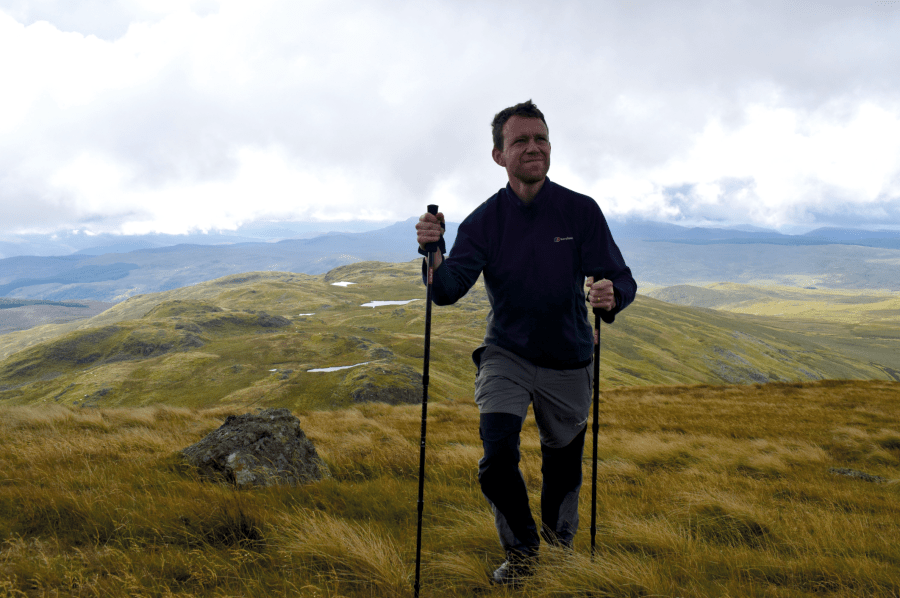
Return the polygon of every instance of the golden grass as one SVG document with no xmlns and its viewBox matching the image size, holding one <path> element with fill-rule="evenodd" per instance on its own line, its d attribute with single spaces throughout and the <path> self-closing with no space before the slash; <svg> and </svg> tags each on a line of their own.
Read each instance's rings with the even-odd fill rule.
<svg viewBox="0 0 900 598">
<path fill-rule="evenodd" d="M 518 592 L 490 586 L 487 575 L 504 559 L 475 476 L 479 451 L 476 408 L 467 401 L 438 401 L 429 408 L 426 497 L 423 537 L 423 596 L 522 596 L 535 597 L 662 596 L 705 597 L 900 596 L 900 418 L 898 382 L 827 382 L 798 384 L 625 388 L 603 393 L 599 443 L 597 556 L 590 560 L 590 440 L 585 453 L 580 529 L 573 554 L 545 547 L 535 576 Z M 355 409 L 298 412 L 302 425 L 331 469 L 332 477 L 304 487 L 239 490 L 202 481 L 174 455 L 218 426 L 234 409 L 145 408 L 87 409 L 58 406 L 0 407 L 0 597 L 75 596 L 228 596 L 379 597 L 411 596 L 414 567 L 420 408 L 367 403 Z M 531 417 L 523 430 L 523 469 L 536 513 L 540 482 L 540 449 Z M 852 469 L 884 478 L 884 484 L 834 474 L 832 468 Z"/>
<path fill-rule="evenodd" d="M 715 283 L 704 286 L 722 293 L 722 303 L 715 308 L 740 313 L 773 317 L 796 318 L 826 322 L 859 323 L 882 323 L 895 325 L 900 315 L 900 294 L 891 291 L 864 289 L 810 289 L 772 285 L 754 286 L 736 283 Z"/>
</svg>

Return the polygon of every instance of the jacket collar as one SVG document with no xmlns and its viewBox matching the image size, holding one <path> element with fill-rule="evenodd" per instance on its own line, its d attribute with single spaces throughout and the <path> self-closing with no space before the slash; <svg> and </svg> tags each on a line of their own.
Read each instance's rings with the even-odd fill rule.
<svg viewBox="0 0 900 598">
<path fill-rule="evenodd" d="M 551 194 L 551 186 L 554 185 L 548 177 L 546 177 L 543 185 L 538 193 L 529 204 L 525 204 L 512 189 L 510 183 L 507 183 L 505 190 L 510 201 L 514 205 L 523 210 L 529 210 L 534 209 L 545 203 L 547 199 Z"/>
</svg>

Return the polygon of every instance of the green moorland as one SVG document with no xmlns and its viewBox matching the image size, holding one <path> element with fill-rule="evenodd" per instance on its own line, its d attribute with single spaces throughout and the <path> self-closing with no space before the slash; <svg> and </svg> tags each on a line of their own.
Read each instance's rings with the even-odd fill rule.
<svg viewBox="0 0 900 598">
<path fill-rule="evenodd" d="M 895 326 L 900 315 L 900 293 L 894 291 L 855 289 L 837 289 L 810 287 L 803 288 L 772 285 L 753 285 L 733 283 L 715 283 L 702 286 L 690 285 L 679 285 L 650 290 L 647 294 L 655 298 L 677 304 L 771 317 L 862 324 Z"/>
<path fill-rule="evenodd" d="M 640 596 L 699 597 L 897 597 L 900 591 L 900 425 L 900 383 L 884 381 L 823 381 L 750 385 L 645 386 L 604 391 L 601 401 L 597 495 L 597 554 L 592 562 L 589 549 L 591 440 L 583 463 L 585 482 L 580 505 L 582 526 L 571 554 L 543 547 L 536 575 L 518 592 L 489 586 L 488 574 L 503 558 L 475 476 L 479 449 L 476 408 L 468 401 L 444 400 L 430 407 L 423 542 L 422 596 L 635 597 Z M 367 403 L 345 409 L 297 411 L 304 428 L 331 470 L 331 478 L 305 486 L 239 490 L 201 480 L 174 455 L 241 410 L 229 408 L 197 409 L 167 406 L 85 409 L 60 404 L 0 408 L 0 596 L 294 597 L 411 597 L 414 568 L 420 408 L 416 406 Z M 537 512 L 540 486 L 540 445 L 530 417 L 522 434 L 523 473 Z"/>
<path fill-rule="evenodd" d="M 367 263 L 342 267 L 320 276 L 268 272 L 237 275 L 177 290 L 132 298 L 89 320 L 0 336 L 0 522 L 0 596 L 381 597 L 412 596 L 420 417 L 420 401 L 424 304 L 418 264 Z M 489 586 L 488 574 L 503 558 L 475 473 L 480 454 L 470 352 L 480 342 L 487 308 L 484 290 L 478 286 L 455 307 L 434 307 L 427 464 L 422 596 L 506 596 L 833 597 L 900 596 L 900 433 L 898 341 L 887 326 L 768 318 L 673 305 L 642 296 L 602 333 L 597 555 L 589 556 L 591 440 L 585 450 L 581 522 L 573 554 L 543 548 L 537 575 L 518 592 Z M 227 416 L 267 406 L 291 407 L 329 467 L 332 477 L 303 487 L 244 490 L 202 481 L 176 453 L 218 427 Z M 541 447 L 531 418 L 524 428 L 522 470 L 538 513 Z M 410 300 L 405 306 L 360 307 L 369 300 Z M 308 369 L 364 363 L 368 365 L 321 374 Z"/>
<path fill-rule="evenodd" d="M 14 405 L 54 403 L 95 407 L 149 406 L 208 407 L 226 405 L 301 409 L 346 407 L 369 401 L 396 403 L 420 401 L 425 305 L 419 262 L 395 264 L 362 261 L 318 276 L 264 272 L 236 275 L 180 289 L 135 297 L 77 325 L 47 326 L 2 336 L 4 359 L 0 364 L 0 404 Z M 603 326 L 602 375 L 605 388 L 660 384 L 789 382 L 822 379 L 900 379 L 900 336 L 881 325 L 868 334 L 845 325 L 824 334 L 818 322 L 793 322 L 675 305 L 642 296 L 610 326 Z M 481 283 L 453 307 L 434 307 L 431 390 L 434 397 L 462 399 L 471 396 L 475 370 L 469 354 L 481 342 L 488 305 Z M 416 300 L 405 305 L 361 307 L 370 300 Z M 308 372 L 315 368 L 362 365 L 334 372 Z M 334 286 L 341 281 L 357 283 L 349 286 Z"/>
</svg>

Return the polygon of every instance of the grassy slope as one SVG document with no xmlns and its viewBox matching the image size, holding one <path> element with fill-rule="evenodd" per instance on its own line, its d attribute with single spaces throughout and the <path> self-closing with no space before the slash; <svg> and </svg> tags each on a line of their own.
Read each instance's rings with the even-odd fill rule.
<svg viewBox="0 0 900 598">
<path fill-rule="evenodd" d="M 766 320 L 768 325 L 782 330 L 787 334 L 797 334 L 840 354 L 861 361 L 881 364 L 886 372 L 896 379 L 900 376 L 900 295 L 895 292 L 844 290 L 769 286 L 761 287 L 731 283 L 715 283 L 704 287 L 681 285 L 654 290 L 649 293 L 652 297 L 683 305 L 710 308 L 730 313 L 757 316 Z"/>
<path fill-rule="evenodd" d="M 381 597 L 410 595 L 414 553 L 419 424 L 419 406 L 353 402 L 353 393 L 415 384 L 422 356 L 423 301 L 374 309 L 358 307 L 367 300 L 424 298 L 417 265 L 361 263 L 318 276 L 275 273 L 247 274 L 126 301 L 76 330 L 24 348 L 0 365 L 0 444 L 0 596 L 111 595 Z M 880 326 L 780 320 L 676 306 L 643 297 L 604 330 L 598 513 L 598 559 L 588 560 L 590 497 L 587 483 L 581 498 L 581 527 L 572 556 L 545 549 L 539 574 L 517 596 L 895 596 L 900 594 L 897 493 L 900 486 L 900 383 L 884 381 L 720 385 L 732 377 L 748 383 L 761 374 L 795 380 L 810 375 L 837 378 L 887 378 L 884 370 L 869 363 L 890 360 L 891 337 L 870 348 Z M 486 307 L 483 289 L 477 289 L 457 306 L 434 309 L 432 396 L 442 399 L 430 409 L 424 541 L 423 596 L 510 595 L 487 584 L 487 573 L 503 559 L 474 474 L 479 452 L 469 353 L 481 338 Z M 173 454 L 218 427 L 227 415 L 266 404 L 292 407 L 334 476 L 306 487 L 236 491 L 200 481 Z M 532 418 L 523 431 L 523 473 L 537 514 L 540 483 L 540 447 Z M 857 469 L 888 481 L 879 484 L 834 474 L 832 467 Z M 363 362 L 371 366 L 324 374 L 306 373 L 307 368 Z M 835 340 L 843 334 L 861 358 L 845 358 Z M 360 283 L 346 288 L 330 285 L 341 279 Z"/>
<path fill-rule="evenodd" d="M 683 285 L 655 289 L 647 294 L 655 298 L 679 304 L 754 315 L 857 324 L 861 323 L 895 325 L 900 317 L 900 293 L 883 291 L 871 291 L 770 286 L 761 287 L 734 283 L 716 283 L 703 286 Z"/>
<path fill-rule="evenodd" d="M 134 297 L 56 338 L 39 329 L 35 334 L 44 341 L 23 348 L 0 362 L 0 400 L 7 404 L 57 403 L 93 406 L 137 406 L 163 403 L 174 406 L 250 405 L 301 408 L 344 407 L 363 400 L 416 401 L 420 392 L 425 308 L 418 263 L 396 264 L 362 262 L 316 276 L 282 273 L 247 273 L 172 291 Z M 605 387 L 636 385 L 784 381 L 818 379 L 887 379 L 900 365 L 894 363 L 896 342 L 890 338 L 874 343 L 870 331 L 838 324 L 780 323 L 757 317 L 673 305 L 642 296 L 610 326 L 603 326 L 602 374 Z M 437 398 L 470 398 L 475 374 L 469 354 L 481 341 L 488 304 L 481 284 L 455 306 L 434 309 L 431 394 Z M 366 308 L 360 305 L 372 299 L 389 300 L 420 299 L 406 305 Z M 328 373 L 309 373 L 306 369 L 364 363 L 369 365 Z M 341 279 L 358 283 L 346 288 L 332 285 Z"/>
<path fill-rule="evenodd" d="M 896 408 L 900 382 L 850 381 L 764 385 L 639 387 L 604 392 L 600 409 L 597 559 L 589 560 L 591 440 L 585 452 L 580 529 L 571 556 L 544 548 L 536 577 L 516 593 L 488 586 L 488 574 L 503 558 L 475 473 L 480 450 L 476 410 L 470 401 L 444 401 L 430 409 L 423 543 L 423 597 L 516 596 L 534 597 L 678 596 L 887 597 L 900 594 L 900 509 L 900 419 Z M 270 488 L 241 491 L 201 481 L 173 456 L 217 427 L 233 409 L 196 410 L 166 407 L 86 410 L 60 405 L 0 408 L 0 589 L 0 596 L 111 596 L 260 597 L 276 596 L 372 598 L 411 596 L 415 549 L 419 408 L 369 403 L 345 410 L 298 411 L 303 427 L 332 471 L 332 478 L 299 488 Z M 540 445 L 531 417 L 522 432 L 522 469 L 535 513 L 539 512 Z M 832 468 L 847 468 L 883 478 L 883 484 L 835 474 Z"/>
</svg>

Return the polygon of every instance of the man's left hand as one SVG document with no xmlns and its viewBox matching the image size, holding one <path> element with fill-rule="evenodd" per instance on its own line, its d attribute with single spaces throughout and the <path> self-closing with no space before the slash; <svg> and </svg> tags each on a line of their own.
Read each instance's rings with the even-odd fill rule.
<svg viewBox="0 0 900 598">
<path fill-rule="evenodd" d="M 616 307 L 616 303 L 613 284 L 609 279 L 602 279 L 594 283 L 593 277 L 589 277 L 586 282 L 585 286 L 587 293 L 587 298 L 592 308 L 599 308 L 608 311 L 610 311 Z"/>
</svg>

